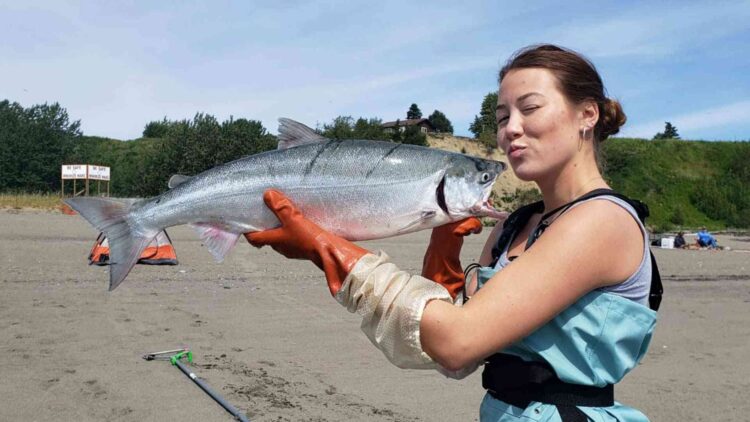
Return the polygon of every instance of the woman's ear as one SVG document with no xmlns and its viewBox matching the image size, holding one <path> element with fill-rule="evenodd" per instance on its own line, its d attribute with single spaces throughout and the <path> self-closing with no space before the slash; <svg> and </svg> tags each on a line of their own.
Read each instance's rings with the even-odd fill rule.
<svg viewBox="0 0 750 422">
<path fill-rule="evenodd" d="M 584 100 L 579 106 L 579 115 L 581 127 L 594 128 L 599 119 L 600 111 L 598 105 L 595 101 L 591 100 Z"/>
</svg>

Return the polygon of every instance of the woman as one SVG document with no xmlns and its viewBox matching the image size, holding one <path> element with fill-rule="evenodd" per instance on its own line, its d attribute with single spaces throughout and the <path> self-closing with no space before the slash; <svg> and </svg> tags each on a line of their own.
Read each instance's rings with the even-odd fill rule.
<svg viewBox="0 0 750 422">
<path fill-rule="evenodd" d="M 544 200 L 493 262 L 493 250 L 502 232 L 500 225 L 490 235 L 479 262 L 478 281 L 467 287 L 472 299 L 457 307 L 452 301 L 463 288 L 464 279 L 458 259 L 464 236 L 481 228 L 475 218 L 434 229 L 421 276 L 407 274 L 388 261 L 385 253 L 374 254 L 322 230 L 306 219 L 281 192 L 268 191 L 264 198 L 283 224 L 280 228 L 246 235 L 253 246 L 269 245 L 289 258 L 310 259 L 324 270 L 332 294 L 341 304 L 363 316 L 362 328 L 371 341 L 397 366 L 411 368 L 436 368 L 451 376 L 464 376 L 486 361 L 482 384 L 489 390 L 480 407 L 481 421 L 506 421 L 525 417 L 535 420 L 647 420 L 642 413 L 612 401 L 612 387 L 645 355 L 657 314 L 647 307 L 651 275 L 647 233 L 631 204 L 611 194 L 569 204 L 589 192 L 608 188 L 597 165 L 599 144 L 626 122 L 620 104 L 605 97 L 601 80 L 593 66 L 575 52 L 544 44 L 519 51 L 501 71 L 497 110 L 498 146 L 504 150 L 517 177 L 538 183 Z"/>
</svg>

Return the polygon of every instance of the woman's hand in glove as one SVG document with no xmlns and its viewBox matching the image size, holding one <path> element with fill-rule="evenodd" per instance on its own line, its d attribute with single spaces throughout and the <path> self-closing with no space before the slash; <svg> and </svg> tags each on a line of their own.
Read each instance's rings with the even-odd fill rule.
<svg viewBox="0 0 750 422">
<path fill-rule="evenodd" d="M 274 190 L 267 190 L 263 197 L 265 203 L 281 222 L 281 227 L 259 232 L 246 233 L 245 236 L 251 245 L 259 248 L 267 245 L 288 258 L 297 259 L 308 259 L 325 272 L 331 294 L 335 296 L 345 279 L 359 259 L 369 252 L 353 243 L 324 230 L 311 221 L 305 218 L 290 200 L 281 192 Z"/>
<path fill-rule="evenodd" d="M 458 293 L 463 290 L 465 282 L 463 269 L 460 262 L 460 252 L 464 242 L 464 237 L 474 233 L 481 233 L 482 225 L 479 219 L 474 216 L 466 219 L 441 226 L 433 229 L 429 245 L 425 254 L 423 262 L 422 276 L 444 286 L 455 300 Z"/>
</svg>

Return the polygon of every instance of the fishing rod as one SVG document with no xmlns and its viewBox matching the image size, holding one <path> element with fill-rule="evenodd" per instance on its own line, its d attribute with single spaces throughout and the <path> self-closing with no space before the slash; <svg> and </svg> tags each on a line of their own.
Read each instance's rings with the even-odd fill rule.
<svg viewBox="0 0 750 422">
<path fill-rule="evenodd" d="M 143 356 L 146 361 L 157 360 L 168 360 L 195 383 L 205 392 L 218 403 L 237 420 L 243 422 L 250 422 L 244 414 L 222 398 L 219 394 L 212 390 L 204 381 L 199 378 L 185 365 L 181 361 L 184 356 L 188 362 L 192 362 L 192 352 L 187 349 L 177 349 L 150 353 Z"/>
</svg>

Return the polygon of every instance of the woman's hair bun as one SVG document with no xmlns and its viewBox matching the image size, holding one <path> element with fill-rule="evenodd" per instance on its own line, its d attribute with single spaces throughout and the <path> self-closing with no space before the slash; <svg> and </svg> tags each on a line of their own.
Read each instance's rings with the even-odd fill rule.
<svg viewBox="0 0 750 422">
<path fill-rule="evenodd" d="M 617 100 L 606 98 L 601 111 L 600 112 L 600 119 L 598 124 L 599 128 L 599 138 L 600 142 L 603 141 L 610 136 L 618 133 L 620 127 L 624 125 L 627 120 L 627 118 L 620 104 Z"/>
</svg>

